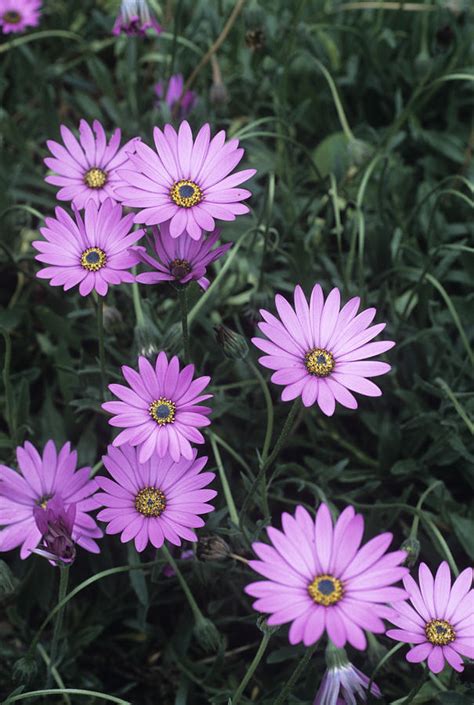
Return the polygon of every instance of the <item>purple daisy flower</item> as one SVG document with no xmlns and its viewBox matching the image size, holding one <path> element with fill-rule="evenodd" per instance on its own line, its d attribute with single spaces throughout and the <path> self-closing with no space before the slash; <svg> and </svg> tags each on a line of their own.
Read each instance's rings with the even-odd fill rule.
<svg viewBox="0 0 474 705">
<path fill-rule="evenodd" d="M 451 586 L 451 576 L 448 564 L 444 562 L 439 566 L 434 578 L 425 562 L 419 565 L 419 586 L 410 575 L 404 576 L 404 586 L 409 596 L 411 605 L 407 602 L 400 602 L 393 605 L 394 613 L 388 619 L 399 628 L 386 631 L 388 636 L 398 641 L 416 645 L 407 652 L 406 659 L 413 664 L 427 660 L 428 668 L 435 674 L 443 670 L 446 661 L 455 670 L 460 672 L 464 669 L 462 655 L 474 660 L 474 590 L 472 590 L 473 572 L 471 568 L 466 568 Z"/>
<path fill-rule="evenodd" d="M 155 93 L 158 98 L 157 105 L 159 106 L 163 98 L 170 110 L 173 110 L 176 102 L 180 99 L 184 85 L 184 79 L 182 74 L 177 74 L 170 77 L 165 95 L 165 82 L 161 81 L 155 84 Z M 191 112 L 197 101 L 197 95 L 194 91 L 188 90 L 184 95 L 181 102 L 179 115 L 181 119 L 185 117 Z"/>
<path fill-rule="evenodd" d="M 142 552 L 149 543 L 159 549 L 166 540 L 179 547 L 182 540 L 198 541 L 194 529 L 205 525 L 200 515 L 213 511 L 215 507 L 206 503 L 217 495 L 216 491 L 205 488 L 216 478 L 212 472 L 201 472 L 207 461 L 207 457 L 197 458 L 195 449 L 189 459 L 182 458 L 176 463 L 168 454 L 161 458 L 154 456 L 144 462 L 139 461 L 137 450 L 126 443 L 120 450 L 109 445 L 107 456 L 103 457 L 104 464 L 114 480 L 97 476 L 97 481 L 103 492 L 96 493 L 95 498 L 100 506 L 106 506 L 98 515 L 99 519 L 108 523 L 105 533 L 112 534 L 121 533 L 121 541 L 125 543 L 134 539 L 137 551 Z"/>
<path fill-rule="evenodd" d="M 370 682 L 369 678 L 345 658 L 345 662 L 328 668 L 325 673 L 319 689 L 315 697 L 313 705 L 355 705 L 356 701 L 355 696 L 359 696 L 362 701 L 366 702 L 366 693 Z M 377 698 L 381 697 L 382 693 L 376 684 L 372 683 L 370 690 L 371 695 Z"/>
<path fill-rule="evenodd" d="M 153 225 L 170 220 L 170 237 L 178 237 L 186 232 L 192 239 L 200 240 L 203 230 L 212 232 L 215 228 L 215 218 L 227 221 L 235 220 L 236 215 L 247 213 L 250 209 L 240 202 L 251 195 L 249 191 L 235 187 L 255 175 L 255 169 L 248 169 L 229 175 L 245 154 L 236 138 L 225 143 L 225 131 L 220 131 L 211 141 L 209 124 L 203 125 L 194 141 L 189 123 L 183 121 L 177 134 L 172 125 L 165 125 L 163 133 L 158 127 L 153 128 L 156 152 L 146 145 L 138 142 L 135 155 L 130 155 L 131 168 L 121 170 L 120 175 L 127 184 L 116 191 L 126 206 L 143 209 L 135 216 L 135 222 Z"/>
<path fill-rule="evenodd" d="M 62 286 L 66 291 L 79 284 L 79 291 L 82 296 L 87 296 L 93 289 L 102 296 L 106 295 L 109 284 L 129 283 L 134 281 L 134 277 L 128 270 L 140 260 L 131 246 L 143 236 L 144 230 L 129 231 L 133 224 L 133 213 L 122 218 L 122 207 L 109 199 L 98 207 L 91 199 L 86 205 L 83 220 L 77 210 L 75 214 L 76 223 L 61 206 L 55 209 L 56 218 L 45 218 L 46 227 L 39 229 L 46 240 L 33 241 L 33 246 L 40 252 L 34 259 L 51 265 L 38 271 L 37 277 L 50 280 L 51 286 Z"/>
<path fill-rule="evenodd" d="M 153 29 L 157 34 L 161 33 L 162 29 L 160 25 L 152 15 L 146 0 L 122 0 L 120 11 L 116 19 L 112 30 L 112 34 L 117 35 L 123 33 L 129 36 L 145 36 L 148 29 Z"/>
<path fill-rule="evenodd" d="M 141 273 L 135 278 L 138 282 L 146 284 L 153 284 L 163 281 L 174 281 L 185 284 L 192 280 L 196 280 L 202 289 L 206 290 L 211 282 L 205 277 L 207 266 L 218 259 L 231 247 L 232 243 L 224 244 L 212 250 L 219 237 L 220 232 L 217 228 L 209 237 L 194 241 L 185 234 L 179 238 L 172 238 L 169 233 L 169 222 L 161 224 L 160 228 L 153 227 L 154 247 L 158 260 L 148 254 L 144 248 L 140 247 L 134 248 L 141 261 L 153 267 L 156 271 Z"/>
<path fill-rule="evenodd" d="M 33 27 L 38 26 L 40 20 L 41 0 L 0 0 L 0 26 L 4 34 L 22 32 L 28 27 Z"/>
<path fill-rule="evenodd" d="M 189 460 L 193 458 L 193 450 L 190 443 L 204 443 L 204 438 L 198 428 L 209 425 L 210 421 L 206 416 L 212 412 L 209 407 L 201 406 L 201 402 L 211 398 L 213 394 L 201 394 L 211 379 L 207 375 L 193 379 L 195 368 L 191 363 L 180 371 L 179 359 L 175 355 L 169 362 L 165 353 L 160 351 L 154 368 L 146 358 L 139 357 L 139 373 L 127 366 L 122 366 L 122 372 L 130 387 L 117 384 L 109 384 L 109 390 L 121 400 L 102 403 L 102 408 L 115 415 L 109 421 L 110 425 L 126 429 L 113 440 L 113 446 L 121 446 L 126 443 L 139 447 L 139 461 L 144 463 L 156 452 L 160 458 L 169 453 L 174 461 L 178 462 L 182 455 Z"/>
<path fill-rule="evenodd" d="M 42 457 L 31 443 L 27 442 L 16 449 L 19 472 L 0 464 L 0 527 L 0 551 L 6 551 L 21 546 L 20 556 L 23 560 L 37 547 L 43 537 L 35 519 L 35 511 L 39 508 L 46 511 L 51 500 L 57 497 L 61 499 L 67 512 L 71 504 L 77 505 L 72 532 L 72 539 L 83 548 L 94 553 L 100 552 L 95 539 L 101 537 L 102 533 L 95 521 L 88 513 L 97 506 L 92 497 L 98 486 L 94 479 L 90 479 L 91 468 L 86 466 L 76 471 L 77 461 L 77 452 L 70 449 L 70 443 L 66 443 L 57 454 L 55 443 L 50 439 L 45 445 Z"/>
<path fill-rule="evenodd" d="M 353 297 L 340 309 L 340 291 L 335 287 L 329 294 L 325 302 L 321 287 L 318 283 L 313 288 L 309 305 L 301 287 L 297 285 L 294 291 L 294 309 L 280 293 L 274 298 L 280 319 L 265 310 L 259 311 L 265 320 L 257 325 L 269 340 L 253 337 L 252 342 L 266 354 L 258 359 L 262 365 L 275 371 L 271 378 L 274 383 L 285 386 L 280 399 L 287 402 L 301 395 L 304 406 L 308 407 L 317 402 L 324 414 L 331 416 L 335 410 L 336 401 L 348 408 L 355 409 L 359 405 L 351 390 L 367 396 L 381 396 L 382 390 L 367 378 L 385 374 L 392 368 L 385 362 L 366 360 L 390 349 L 396 344 L 392 341 L 369 342 L 385 328 L 385 322 L 368 328 L 376 313 L 376 308 L 369 308 L 356 315 L 360 304 L 360 297 Z"/>
<path fill-rule="evenodd" d="M 76 208 L 83 209 L 88 200 L 93 199 L 97 205 L 109 197 L 117 201 L 116 188 L 125 184 L 118 174 L 118 169 L 129 166 L 128 159 L 136 144 L 140 141 L 139 137 L 133 138 L 120 148 L 121 130 L 117 127 L 108 144 L 104 129 L 98 120 L 94 120 L 92 127 L 84 120 L 80 120 L 79 141 L 65 125 L 61 125 L 60 130 L 64 146 L 52 140 L 47 140 L 47 145 L 54 158 L 48 157 L 44 159 L 46 166 L 56 173 L 45 177 L 47 183 L 61 187 L 57 194 L 59 200 L 72 201 Z"/>
<path fill-rule="evenodd" d="M 282 519 L 283 532 L 269 526 L 266 531 L 273 546 L 258 542 L 253 544 L 253 549 L 260 560 L 249 561 L 249 566 L 268 580 L 247 584 L 245 591 L 257 599 L 253 606 L 258 611 L 270 614 L 268 625 L 277 625 L 291 622 L 289 637 L 291 645 L 303 641 L 306 647 L 317 642 L 325 630 L 336 647 L 341 648 L 348 642 L 357 649 L 364 650 L 366 646 L 365 630 L 374 633 L 384 633 L 385 628 L 382 620 L 390 611 L 383 603 L 404 599 L 406 593 L 402 589 L 390 586 L 407 574 L 408 569 L 400 566 L 407 556 L 405 551 L 385 553 L 392 540 L 392 533 L 379 534 L 360 549 L 365 520 L 349 506 L 340 515 L 334 526 L 327 504 L 321 504 L 314 520 L 303 506 L 298 506 L 294 516 L 283 512 Z"/>
</svg>

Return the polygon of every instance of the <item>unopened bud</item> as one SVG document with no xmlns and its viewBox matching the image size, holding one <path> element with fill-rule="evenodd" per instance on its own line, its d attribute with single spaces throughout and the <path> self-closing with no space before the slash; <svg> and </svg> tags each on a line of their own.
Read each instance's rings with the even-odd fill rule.
<svg viewBox="0 0 474 705">
<path fill-rule="evenodd" d="M 35 677 L 38 669 L 37 662 L 30 652 L 16 661 L 13 666 L 13 679 L 17 682 L 26 685 Z"/>
<path fill-rule="evenodd" d="M 103 321 L 106 332 L 111 333 L 120 332 L 123 328 L 124 321 L 122 315 L 118 309 L 112 306 L 108 306 L 107 304 L 104 304 L 103 313 Z"/>
<path fill-rule="evenodd" d="M 231 553 L 230 547 L 224 539 L 216 535 L 210 535 L 208 536 L 204 536 L 200 538 L 196 549 L 196 554 L 199 560 L 204 561 L 218 561 L 227 559 Z"/>
<path fill-rule="evenodd" d="M 244 359 L 247 355 L 249 350 L 247 342 L 243 336 L 235 332 L 226 326 L 222 325 L 219 325 L 214 327 L 217 342 L 221 347 L 225 356 L 229 359 L 235 360 Z"/>
<path fill-rule="evenodd" d="M 8 565 L 2 560 L 0 560 L 0 597 L 9 595 L 14 592 L 17 582 L 10 569 Z"/>
<path fill-rule="evenodd" d="M 213 622 L 202 616 L 195 624 L 194 629 L 194 633 L 198 642 L 203 650 L 208 653 L 215 652 L 219 649 L 222 639 L 220 634 Z"/>
<path fill-rule="evenodd" d="M 264 48 L 265 42 L 265 35 L 264 30 L 260 28 L 258 28 L 247 31 L 245 37 L 245 43 L 247 47 L 253 51 L 259 51 Z"/>
<path fill-rule="evenodd" d="M 229 95 L 226 86 L 222 81 L 218 83 L 213 83 L 211 87 L 209 95 L 211 103 L 215 105 L 225 105 L 229 99 Z"/>
<path fill-rule="evenodd" d="M 154 356 L 159 352 L 159 348 L 157 344 L 157 336 L 155 331 L 152 326 L 144 325 L 146 326 L 136 325 L 134 332 L 134 341 L 138 355 L 150 358 Z"/>
<path fill-rule="evenodd" d="M 417 562 L 420 551 L 420 543 L 415 537 L 410 537 L 404 541 L 401 546 L 401 550 L 406 551 L 407 555 L 405 561 L 405 565 L 410 568 L 414 566 Z"/>
</svg>

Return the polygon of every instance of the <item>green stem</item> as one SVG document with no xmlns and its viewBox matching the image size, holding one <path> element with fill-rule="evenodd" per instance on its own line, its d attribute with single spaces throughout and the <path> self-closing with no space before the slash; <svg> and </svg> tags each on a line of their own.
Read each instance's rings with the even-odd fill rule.
<svg viewBox="0 0 474 705">
<path fill-rule="evenodd" d="M 178 0 L 176 8 L 174 14 L 174 24 L 172 42 L 171 50 L 170 55 L 170 60 L 168 78 L 166 89 L 166 93 L 167 92 L 170 80 L 174 70 L 176 54 L 177 47 L 178 33 L 179 28 L 182 5 L 182 0 Z"/>
<path fill-rule="evenodd" d="M 190 359 L 189 335 L 188 324 L 188 299 L 187 286 L 179 286 L 178 291 L 179 300 L 181 312 L 182 330 L 184 356 L 184 361 L 187 365 Z"/>
<path fill-rule="evenodd" d="M 12 351 L 11 337 L 7 331 L 3 327 L 0 331 L 3 336 L 5 343 L 5 352 L 3 372 L 2 374 L 5 392 L 5 415 L 9 430 L 12 446 L 16 447 L 17 443 L 16 434 L 16 430 L 13 389 L 12 388 L 10 375 Z"/>
<path fill-rule="evenodd" d="M 406 699 L 399 701 L 399 705 L 408 705 L 413 702 L 417 694 L 421 689 L 425 683 L 428 679 L 429 675 L 429 670 L 427 667 L 423 672 L 422 676 L 416 686 L 411 690 Z"/>
<path fill-rule="evenodd" d="M 164 543 L 161 550 L 164 556 L 175 572 L 177 578 L 186 597 L 193 613 L 196 622 L 202 621 L 205 619 L 194 597 L 175 560 L 166 545 Z"/>
<path fill-rule="evenodd" d="M 432 490 L 443 483 L 439 480 L 438 480 L 428 487 L 426 491 L 421 495 L 417 504 L 416 509 L 420 512 L 425 499 Z M 420 514 L 415 514 L 413 520 L 412 527 L 410 533 L 410 539 L 416 539 L 417 537 L 418 530 L 420 518 Z"/>
<path fill-rule="evenodd" d="M 238 528 L 239 524 L 239 518 L 238 514 L 227 478 L 218 447 L 214 436 L 211 432 L 210 436 L 210 440 L 213 451 L 218 469 L 220 478 L 222 485 L 225 498 L 231 520 Z"/>
<path fill-rule="evenodd" d="M 142 307 L 140 294 L 139 287 L 137 282 L 132 282 L 132 296 L 137 326 L 144 327 L 145 323 L 145 318 Z M 136 268 L 132 271 L 136 274 Z"/>
<path fill-rule="evenodd" d="M 271 635 L 271 633 L 267 630 L 264 634 L 256 654 L 236 691 L 232 701 L 232 705 L 237 705 L 246 687 L 253 675 L 261 660 L 264 655 L 268 645 Z"/>
<path fill-rule="evenodd" d="M 295 670 L 286 683 L 276 699 L 274 700 L 273 705 L 283 705 L 293 688 L 293 687 L 303 673 L 309 661 L 315 652 L 318 646 L 317 642 L 312 648 L 307 649 L 303 657 L 302 657 Z"/>
<path fill-rule="evenodd" d="M 101 390 L 102 398 L 105 398 L 106 384 L 105 348 L 104 335 L 104 329 L 103 314 L 104 302 L 103 297 L 99 296 L 97 298 L 97 315 L 98 337 L 98 343 L 101 379 Z"/>
<path fill-rule="evenodd" d="M 52 680 L 52 671 L 57 664 L 59 641 L 63 624 L 65 611 L 64 605 L 56 614 L 50 653 L 50 660 L 47 672 L 46 688 L 49 688 Z M 58 601 L 58 605 L 63 601 L 66 595 L 69 579 L 69 574 L 70 566 L 61 564 L 59 566 L 59 580 Z"/>
<path fill-rule="evenodd" d="M 389 661 L 392 656 L 405 646 L 404 642 L 400 642 L 393 647 L 390 651 L 383 656 L 377 664 L 371 675 L 367 689 L 367 693 L 371 693 L 374 680 L 377 674 L 384 664 Z"/>
<path fill-rule="evenodd" d="M 265 437 L 261 457 L 261 463 L 265 463 L 268 456 L 273 433 L 274 421 L 273 402 L 266 382 L 263 376 L 260 372 L 258 368 L 251 359 L 247 358 L 248 364 L 255 375 L 261 387 L 265 399 L 267 414 L 267 423 Z"/>
<path fill-rule="evenodd" d="M 132 705 L 131 701 L 126 701 L 120 698 L 96 691 L 68 688 L 63 688 L 61 689 L 50 689 L 33 691 L 8 697 L 1 705 L 9 705 L 12 703 L 31 698 L 49 695 L 82 695 L 94 698 L 98 698 L 120 705 Z"/>
</svg>

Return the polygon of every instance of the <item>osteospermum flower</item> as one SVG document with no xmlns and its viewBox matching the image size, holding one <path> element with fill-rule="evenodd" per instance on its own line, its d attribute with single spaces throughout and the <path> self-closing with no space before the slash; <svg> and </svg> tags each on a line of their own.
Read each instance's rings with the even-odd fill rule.
<svg viewBox="0 0 474 705">
<path fill-rule="evenodd" d="M 72 503 L 66 508 L 62 499 L 57 495 L 49 500 L 45 509 L 38 505 L 34 507 L 34 517 L 41 536 L 41 544 L 33 552 L 46 558 L 55 565 L 62 564 L 70 564 L 74 561 L 76 553 L 75 545 L 72 536 L 76 514 L 76 505 Z"/>
<path fill-rule="evenodd" d="M 259 323 L 259 327 L 269 340 L 253 337 L 252 342 L 266 354 L 258 359 L 262 365 L 275 371 L 271 377 L 272 381 L 284 387 L 281 397 L 284 402 L 301 396 L 304 405 L 308 407 L 317 402 L 322 412 L 329 416 L 334 413 L 336 401 L 348 408 L 355 409 L 358 405 L 352 391 L 368 396 L 380 396 L 383 392 L 368 378 L 384 374 L 392 368 L 387 363 L 367 360 L 388 350 L 396 344 L 392 341 L 369 342 L 385 328 L 385 322 L 369 327 L 376 313 L 376 308 L 369 308 L 356 315 L 360 304 L 360 297 L 352 298 L 340 309 L 340 291 L 334 287 L 325 301 L 321 286 L 317 283 L 313 288 L 309 305 L 300 286 L 296 286 L 294 293 L 294 308 L 279 293 L 275 298 L 279 319 L 265 310 L 260 310 L 265 322 Z"/>
<path fill-rule="evenodd" d="M 28 27 L 33 27 L 39 25 L 41 6 L 41 0 L 0 0 L 0 26 L 4 34 L 22 32 Z"/>
<path fill-rule="evenodd" d="M 386 616 L 388 609 L 383 603 L 402 599 L 407 595 L 401 588 L 391 586 L 407 573 L 408 569 L 399 566 L 406 557 L 405 551 L 385 553 L 392 539 L 392 533 L 382 533 L 360 548 L 364 527 L 364 519 L 349 506 L 343 511 L 334 525 L 327 505 L 321 504 L 314 521 L 303 506 L 297 507 L 295 515 L 284 513 L 282 517 L 283 532 L 268 526 L 267 531 L 272 546 L 258 542 L 253 544 L 253 548 L 260 560 L 249 561 L 250 567 L 268 579 L 249 584 L 244 590 L 257 599 L 253 606 L 258 611 L 270 614 L 268 625 L 277 625 L 291 622 L 289 637 L 291 645 L 303 641 L 306 646 L 314 644 L 325 630 L 336 647 L 341 648 L 347 641 L 358 650 L 366 649 L 366 638 L 363 630 L 382 634 L 385 630 L 381 617 Z"/>
<path fill-rule="evenodd" d="M 86 206 L 83 220 L 78 211 L 75 215 L 75 222 L 61 206 L 55 209 L 56 218 L 45 218 L 46 227 L 40 230 L 45 239 L 32 242 L 33 246 L 40 252 L 35 259 L 51 266 L 37 271 L 37 277 L 50 280 L 51 286 L 63 286 L 65 291 L 79 284 L 79 291 L 82 296 L 86 296 L 94 289 L 98 294 L 105 296 L 109 285 L 134 281 L 134 276 L 127 270 L 138 262 L 138 256 L 130 247 L 143 236 L 143 230 L 129 231 L 133 224 L 133 213 L 122 218 L 122 207 L 109 199 L 98 208 L 94 201 L 90 200 Z"/>
<path fill-rule="evenodd" d="M 130 387 L 117 384 L 109 384 L 110 391 L 121 400 L 102 403 L 102 408 L 115 415 L 109 421 L 110 425 L 126 429 L 113 440 L 113 446 L 120 446 L 126 443 L 139 447 L 139 461 L 146 462 L 154 453 L 163 458 L 168 452 L 176 463 L 182 455 L 188 460 L 194 457 L 191 443 L 204 443 L 204 438 L 198 428 L 209 425 L 211 421 L 206 417 L 211 411 L 210 407 L 201 406 L 201 402 L 211 398 L 212 394 L 201 394 L 210 381 L 210 377 L 204 376 L 194 379 L 194 365 L 188 365 L 180 371 L 179 359 L 174 355 L 169 362 L 165 353 L 160 351 L 154 368 L 146 358 L 139 357 L 139 373 L 127 366 L 122 366 L 122 372 Z"/>
<path fill-rule="evenodd" d="M 166 103 L 169 109 L 172 110 L 177 102 L 180 98 L 184 87 L 184 79 L 182 73 L 171 76 L 167 85 L 162 80 L 155 84 L 155 93 L 158 99 L 157 104 L 159 106 L 162 100 Z M 189 114 L 197 102 L 197 94 L 193 91 L 187 90 L 184 95 L 180 105 L 179 115 L 182 119 Z"/>
<path fill-rule="evenodd" d="M 139 460 L 137 450 L 126 443 L 120 450 L 109 445 L 107 456 L 103 457 L 104 464 L 114 480 L 97 476 L 97 482 L 103 491 L 95 495 L 97 502 L 106 508 L 99 512 L 98 519 L 109 523 L 105 533 L 112 534 L 121 533 L 121 542 L 127 542 L 134 539 L 137 551 L 143 551 L 149 543 L 159 549 L 166 540 L 175 545 L 181 545 L 181 540 L 198 541 L 194 529 L 205 525 L 200 515 L 213 511 L 215 507 L 206 503 L 217 495 L 216 491 L 205 488 L 216 478 L 212 472 L 201 472 L 207 461 L 207 457 L 197 458 L 195 449 L 189 459 L 182 458 L 176 463 L 167 453 L 162 459 L 155 455 L 143 463 Z"/>
<path fill-rule="evenodd" d="M 153 29 L 157 34 L 161 33 L 162 29 L 160 25 L 151 13 L 148 5 L 147 0 L 122 0 L 120 11 L 115 21 L 112 32 L 115 36 L 123 33 L 129 36 L 145 36 L 148 29 Z"/>
<path fill-rule="evenodd" d="M 219 237 L 220 231 L 216 229 L 208 238 L 195 241 L 185 235 L 179 238 L 172 238 L 169 233 L 169 223 L 162 223 L 159 229 L 153 227 L 154 247 L 158 259 L 150 256 L 143 247 L 135 248 L 141 261 L 152 267 L 156 271 L 140 273 L 136 278 L 138 282 L 146 284 L 153 284 L 163 281 L 175 281 L 181 284 L 185 284 L 192 280 L 196 280 L 202 289 L 206 290 L 210 283 L 205 275 L 207 266 L 219 258 L 231 247 L 232 243 L 225 244 L 212 249 Z"/>
<path fill-rule="evenodd" d="M 220 131 L 211 141 L 209 124 L 203 125 L 194 141 L 189 123 L 183 121 L 177 134 L 172 125 L 165 125 L 163 133 L 158 127 L 153 128 L 156 151 L 138 142 L 135 155 L 130 155 L 132 169 L 122 169 L 120 175 L 128 184 L 117 191 L 125 205 L 141 209 L 134 221 L 150 225 L 157 224 L 170 220 L 170 237 L 177 237 L 186 232 L 192 239 L 199 239 L 203 231 L 213 231 L 215 227 L 215 218 L 227 221 L 235 220 L 236 215 L 247 213 L 250 209 L 240 202 L 252 194 L 248 190 L 235 187 L 255 175 L 255 169 L 248 169 L 229 175 L 242 158 L 245 150 L 238 148 L 239 141 L 235 139 L 225 142 L 225 131 Z"/>
<path fill-rule="evenodd" d="M 413 664 L 427 660 L 429 670 L 438 674 L 444 667 L 446 661 L 455 670 L 460 672 L 464 669 L 462 655 L 474 660 L 474 593 L 472 589 L 473 572 L 471 568 L 466 568 L 451 586 L 451 576 L 448 564 L 444 561 L 438 568 L 435 579 L 425 563 L 419 565 L 419 586 L 410 575 L 404 576 L 404 585 L 411 603 L 401 602 L 393 605 L 394 613 L 388 619 L 399 628 L 386 631 L 388 636 L 398 641 L 415 644 L 406 654 L 406 659 Z"/>
<path fill-rule="evenodd" d="M 140 141 L 139 137 L 133 138 L 120 148 L 121 130 L 117 128 L 108 143 L 104 129 L 98 120 L 93 120 L 92 128 L 85 120 L 81 120 L 79 128 L 79 141 L 65 125 L 61 125 L 60 130 L 64 145 L 49 139 L 46 144 L 53 156 L 44 159 L 45 164 L 56 174 L 45 176 L 45 182 L 61 187 L 57 194 L 59 200 L 72 201 L 76 208 L 83 209 L 88 200 L 92 199 L 98 204 L 109 198 L 117 199 L 115 192 L 118 186 L 124 185 L 118 174 L 118 169 L 128 165 L 128 153 L 134 150 L 136 143 Z"/>
<path fill-rule="evenodd" d="M 94 479 L 90 479 L 91 468 L 86 466 L 76 471 L 77 461 L 77 451 L 71 452 L 70 443 L 66 443 L 58 453 L 53 441 L 49 440 L 45 445 L 42 457 L 31 443 L 27 442 L 16 449 L 19 472 L 0 464 L 0 527 L 0 551 L 6 551 L 21 546 L 20 556 L 23 560 L 37 547 L 43 537 L 35 519 L 37 508 L 47 510 L 49 502 L 55 498 L 60 498 L 67 512 L 71 504 L 76 505 L 72 535 L 73 541 L 90 552 L 98 553 L 99 549 L 94 539 L 102 537 L 102 532 L 88 512 L 97 507 L 92 497 L 98 486 Z"/>
</svg>

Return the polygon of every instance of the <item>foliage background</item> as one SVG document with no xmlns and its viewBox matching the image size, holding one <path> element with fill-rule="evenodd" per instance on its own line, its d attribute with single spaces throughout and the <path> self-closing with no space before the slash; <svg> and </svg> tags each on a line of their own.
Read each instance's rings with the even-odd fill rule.
<svg viewBox="0 0 474 705">
<path fill-rule="evenodd" d="M 272 308 L 275 292 L 290 292 L 299 281 L 308 293 L 317 280 L 327 292 L 333 285 L 379 309 L 378 320 L 388 320 L 387 335 L 398 343 L 388 357 L 394 371 L 382 379 L 382 399 L 361 398 L 356 413 L 339 408 L 330 420 L 316 408 L 301 414 L 287 447 L 274 468 L 268 493 L 271 517 L 278 526 L 280 513 L 301 502 L 313 510 L 323 498 L 339 509 L 351 502 L 365 513 L 367 538 L 382 529 L 392 529 L 398 546 L 409 536 L 416 504 L 423 492 L 437 482 L 423 504 L 418 534 L 422 558 L 433 568 L 446 557 L 461 568 L 474 558 L 472 519 L 473 456 L 472 327 L 474 259 L 472 241 L 472 93 L 468 73 L 472 20 L 465 5 L 438 1 L 421 11 L 346 9 L 335 2 L 249 0 L 217 55 L 228 98 L 226 105 L 210 101 L 211 65 L 200 71 L 195 87 L 201 100 L 189 119 L 195 129 L 205 121 L 242 139 L 248 165 L 259 170 L 252 182 L 251 214 L 223 226 L 222 239 L 238 242 L 206 297 L 192 288 L 192 357 L 200 371 L 211 375 L 214 395 L 212 432 L 231 448 L 218 444 L 237 507 L 240 511 L 257 467 L 268 415 L 260 380 L 247 361 L 226 360 L 214 339 L 212 326 L 222 321 L 250 338 L 261 306 Z M 115 9 L 105 2 L 48 0 L 39 30 L 1 39 L 0 293 L 3 370 L 0 443 L 2 463 L 14 463 L 14 447 L 28 438 L 41 447 L 49 437 L 78 446 L 81 465 L 97 466 L 113 431 L 101 411 L 94 302 L 36 280 L 32 246 L 43 217 L 55 208 L 55 189 L 43 183 L 46 138 L 58 139 L 60 122 L 76 127 L 81 117 L 101 120 L 108 130 L 120 125 L 126 138 L 139 134 L 149 142 L 153 126 L 170 118 L 155 106 L 153 83 L 179 70 L 187 77 L 221 30 L 234 4 L 228 0 L 178 0 L 160 8 L 165 34 L 144 40 L 109 36 Z M 201 607 L 224 636 L 218 655 L 205 653 L 193 634 L 193 619 L 175 578 L 137 570 L 98 581 L 69 604 L 59 672 L 66 686 L 111 693 L 140 705 L 195 705 L 230 702 L 263 637 L 242 586 L 252 577 L 242 562 L 182 562 L 182 569 Z M 21 560 L 6 554 L 15 583 L 0 596 L 0 697 L 21 686 L 30 691 L 44 684 L 44 665 L 38 653 L 38 673 L 29 680 L 18 673 L 18 661 L 56 600 L 57 572 L 39 557 Z M 173 289 L 140 287 L 140 303 L 129 286 L 113 287 L 106 303 L 120 312 L 120 320 L 109 321 L 106 344 L 109 380 L 118 378 L 120 364 L 135 364 L 137 352 L 180 351 L 179 314 Z M 305 649 L 290 647 L 283 627 L 270 638 L 269 648 L 240 702 L 271 704 L 297 667 Z M 423 687 L 414 702 L 466 705 L 472 701 L 471 665 L 459 676 L 447 672 Z M 136 555 L 115 537 L 107 537 L 99 558 L 81 552 L 72 571 L 73 585 L 105 569 L 138 561 Z M 399 652 L 376 677 L 388 704 L 406 696 L 421 674 L 421 668 L 409 666 Z M 310 705 L 325 667 L 322 646 L 298 679 L 287 702 Z M 235 552 L 250 556 L 243 535 L 230 523 L 222 491 L 205 530 L 227 538 Z M 349 654 L 367 674 L 394 643 L 381 636 L 365 654 Z M 269 518 L 262 515 L 263 497 L 254 496 L 244 525 L 255 538 Z M 278 433 L 289 407 L 278 401 L 278 389 L 270 387 Z M 264 32 L 264 46 L 253 50 L 246 45 L 246 32 Z M 41 640 L 46 652 L 51 634 L 47 629 Z M 216 465 L 208 442 L 209 466 Z"/>
</svg>

